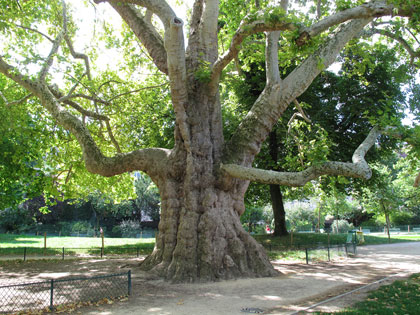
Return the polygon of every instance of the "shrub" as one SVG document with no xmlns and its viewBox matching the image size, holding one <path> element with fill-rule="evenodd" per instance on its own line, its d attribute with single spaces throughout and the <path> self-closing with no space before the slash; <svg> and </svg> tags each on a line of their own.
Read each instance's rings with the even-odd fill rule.
<svg viewBox="0 0 420 315">
<path fill-rule="evenodd" d="M 139 222 L 131 220 L 123 220 L 118 226 L 121 233 L 122 237 L 136 237 L 138 233 L 139 234 L 141 229 L 140 224 Z M 112 230 L 114 233 L 114 229 L 117 231 L 115 228 Z"/>
<path fill-rule="evenodd" d="M 335 233 L 346 233 L 354 228 L 353 224 L 350 224 L 348 221 L 344 220 L 338 220 L 338 232 L 337 229 L 337 220 L 334 220 L 331 227 L 334 234 Z"/>
</svg>

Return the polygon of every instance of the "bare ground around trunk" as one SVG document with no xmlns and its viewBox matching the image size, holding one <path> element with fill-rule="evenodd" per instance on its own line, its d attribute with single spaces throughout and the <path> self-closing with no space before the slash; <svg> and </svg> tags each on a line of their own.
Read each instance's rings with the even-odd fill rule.
<svg viewBox="0 0 420 315">
<path fill-rule="evenodd" d="M 9 262 L 0 266 L 1 279 L 0 285 L 74 276 L 90 276 L 125 271 L 131 268 L 133 275 L 133 293 L 128 301 L 76 310 L 79 314 L 105 315 L 110 314 L 158 314 L 162 315 L 225 314 L 246 314 L 241 310 L 263 310 L 265 314 L 290 314 L 300 310 L 308 312 L 307 308 L 320 302 L 383 278 L 390 277 L 383 282 L 319 306 L 316 310 L 336 310 L 349 305 L 365 297 L 367 291 L 374 289 L 383 284 L 389 283 L 396 279 L 420 271 L 420 242 L 359 247 L 357 257 L 339 260 L 329 263 L 321 263 L 308 265 L 281 261 L 272 261 L 279 273 L 277 277 L 223 281 L 214 283 L 182 284 L 169 284 L 161 280 L 152 278 L 137 267 L 140 259 L 78 260 L 57 261 L 34 260 L 26 262 Z"/>
</svg>

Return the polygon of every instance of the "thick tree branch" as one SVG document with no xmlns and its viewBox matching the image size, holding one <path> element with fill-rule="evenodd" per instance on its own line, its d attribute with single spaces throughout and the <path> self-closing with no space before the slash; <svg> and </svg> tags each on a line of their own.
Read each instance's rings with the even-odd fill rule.
<svg viewBox="0 0 420 315">
<path fill-rule="evenodd" d="M 220 56 L 213 66 L 211 77 L 212 82 L 217 82 L 223 69 L 236 57 L 240 50 L 240 46 L 245 38 L 253 34 L 264 32 L 287 30 L 295 30 L 296 26 L 285 18 L 285 21 L 280 21 L 269 23 L 267 23 L 263 20 L 255 21 L 251 23 L 247 23 L 243 22 L 238 29 L 232 39 L 229 48 L 224 55 Z"/>
<path fill-rule="evenodd" d="M 254 156 L 259 152 L 261 145 L 274 125 L 286 109 L 288 105 L 305 91 L 320 72 L 334 62 L 337 56 L 346 44 L 353 38 L 360 33 L 364 26 L 369 23 L 372 19 L 363 19 L 361 20 L 355 20 L 345 25 L 316 52 L 306 59 L 300 66 L 296 68 L 283 80 L 279 84 L 267 85 L 264 90 L 254 104 L 250 111 L 238 127 L 225 147 L 225 163 L 233 163 L 248 166 L 252 163 Z"/>
<path fill-rule="evenodd" d="M 217 58 L 218 54 L 218 38 L 217 34 L 219 11 L 219 0 L 204 0 L 204 8 L 202 13 L 202 17 L 200 25 L 201 47 L 205 55 L 205 60 L 211 63 L 215 62 Z"/>
<path fill-rule="evenodd" d="M 201 35 L 200 31 L 201 31 L 200 25 L 203 12 L 204 0 L 195 1 L 192 9 L 192 13 L 189 26 L 190 26 L 189 33 L 188 45 L 187 50 L 187 56 L 192 58 L 197 59 L 199 53 L 198 49 L 200 42 Z"/>
<path fill-rule="evenodd" d="M 279 83 L 281 79 L 280 76 L 278 58 L 278 43 L 280 36 L 280 31 L 276 31 L 272 32 L 268 32 L 266 35 L 266 49 L 265 53 L 266 57 L 266 80 L 267 84 L 274 84 Z M 284 11 L 287 13 L 289 1 L 287 0 L 281 0 L 280 5 Z"/>
<path fill-rule="evenodd" d="M 262 32 L 276 31 L 287 30 L 295 30 L 296 26 L 285 18 L 285 21 L 280 21 L 269 23 L 267 23 L 263 20 L 258 20 L 251 23 L 242 22 L 238 29 L 232 38 L 228 51 L 224 55 L 220 56 L 216 62 L 214 63 L 211 77 L 212 79 L 218 77 L 223 69 L 236 57 L 240 50 L 240 46 L 245 38 L 251 35 Z"/>
<path fill-rule="evenodd" d="M 221 165 L 221 170 L 232 177 L 268 184 L 273 184 L 289 186 L 303 186 L 308 182 L 317 178 L 323 175 L 338 175 L 357 178 L 368 179 L 371 177 L 371 170 L 365 160 L 365 156 L 367 152 L 375 143 L 377 138 L 380 134 L 377 128 L 373 128 L 363 142 L 355 151 L 352 158 L 352 163 L 336 162 L 332 161 L 312 166 L 301 172 L 277 172 L 273 171 L 256 169 L 233 164 L 229 164 Z"/>
<path fill-rule="evenodd" d="M 176 16 L 173 10 L 165 0 L 94 0 L 94 2 L 98 4 L 98 3 L 109 2 L 115 9 L 117 5 L 126 6 L 124 5 L 131 4 L 136 5 L 147 8 L 151 12 L 158 16 L 166 28 L 169 27 L 170 23 L 174 16 Z"/>
<path fill-rule="evenodd" d="M 119 154 L 112 157 L 108 157 L 104 156 L 95 142 L 86 126 L 77 118 L 61 107 L 57 99 L 46 84 L 38 80 L 33 80 L 21 74 L 18 69 L 8 64 L 0 56 L 0 72 L 26 89 L 35 96 L 39 98 L 43 107 L 50 113 L 57 123 L 72 133 L 76 138 L 82 149 L 84 161 L 87 169 L 92 173 L 99 174 L 103 176 L 112 176 L 137 170 L 143 171 L 152 176 L 156 176 L 163 170 L 167 164 L 167 159 L 171 151 L 166 149 L 153 148 L 137 150 L 129 153 Z"/>
<path fill-rule="evenodd" d="M 112 7 L 117 11 L 146 49 L 148 53 L 159 70 L 168 75 L 167 57 L 164 45 L 163 39 L 153 26 L 148 22 L 146 18 L 141 15 L 132 5 L 120 3 L 119 1 L 109 1 Z"/>
<path fill-rule="evenodd" d="M 299 37 L 296 41 L 298 45 L 302 45 L 306 43 L 308 39 L 321 33 L 333 26 L 338 25 L 350 20 L 357 19 L 367 19 L 385 16 L 391 16 L 395 14 L 401 16 L 410 17 L 412 13 L 409 8 L 393 10 L 396 8 L 392 5 L 388 5 L 385 1 L 371 1 L 371 2 L 363 4 L 357 7 L 345 10 L 329 16 L 309 27 L 302 30 Z"/>
<path fill-rule="evenodd" d="M 165 30 L 165 46 L 167 53 L 168 69 L 171 91 L 171 95 L 177 123 L 187 151 L 190 152 L 190 143 L 191 137 L 189 127 L 187 121 L 186 107 L 188 103 L 187 76 L 183 31 L 183 22 L 175 16 L 169 28 Z"/>
</svg>

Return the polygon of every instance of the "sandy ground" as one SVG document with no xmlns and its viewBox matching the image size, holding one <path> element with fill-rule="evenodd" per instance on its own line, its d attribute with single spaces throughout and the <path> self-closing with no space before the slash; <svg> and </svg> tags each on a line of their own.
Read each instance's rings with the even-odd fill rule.
<svg viewBox="0 0 420 315">
<path fill-rule="evenodd" d="M 128 301 L 88 308 L 80 309 L 81 314 L 103 315 L 114 314 L 120 315 L 125 314 L 191 315 L 200 314 L 246 314 L 245 310 L 255 311 L 260 310 L 265 314 L 291 314 L 297 311 L 309 312 L 308 307 L 377 280 L 390 277 L 379 284 L 320 306 L 315 310 L 337 310 L 365 297 L 367 291 L 415 272 L 420 272 L 420 242 L 359 247 L 357 257 L 339 260 L 334 262 L 305 265 L 274 261 L 273 265 L 280 272 L 278 277 L 253 279 L 243 279 L 201 284 L 168 284 L 161 280 L 151 279 L 137 268 L 138 259 L 95 260 L 43 262 L 37 261 L 4 265 L 0 267 L 1 277 L 0 283 L 5 284 L 22 282 L 79 275 L 92 275 L 123 271 L 131 269 L 133 274 L 133 293 Z"/>
</svg>

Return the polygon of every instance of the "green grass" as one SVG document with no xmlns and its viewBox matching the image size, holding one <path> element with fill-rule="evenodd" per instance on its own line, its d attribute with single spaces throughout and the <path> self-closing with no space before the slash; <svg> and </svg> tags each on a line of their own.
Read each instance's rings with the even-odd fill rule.
<svg viewBox="0 0 420 315">
<path fill-rule="evenodd" d="M 84 253 L 97 254 L 102 244 L 101 238 L 87 237 L 67 237 L 47 236 L 47 248 L 46 255 L 53 255 L 61 253 L 64 246 L 66 254 L 77 253 Z M 24 247 L 27 248 L 28 254 L 43 254 L 44 242 L 44 236 L 31 236 L 7 234 L 0 234 L 0 254 L 21 254 Z M 137 252 L 138 247 L 141 254 L 149 253 L 153 250 L 155 239 L 151 238 L 134 239 L 132 238 L 105 238 L 104 242 L 106 254 L 121 254 L 128 253 L 132 254 Z"/>
<path fill-rule="evenodd" d="M 409 279 L 396 281 L 389 285 L 380 287 L 378 290 L 371 292 L 366 300 L 355 304 L 352 308 L 346 309 L 340 312 L 336 312 L 333 314 L 371 314 L 390 315 L 419 314 L 420 288 L 420 274 L 414 274 Z M 328 314 L 326 313 L 317 313 L 320 314 Z"/>
</svg>

